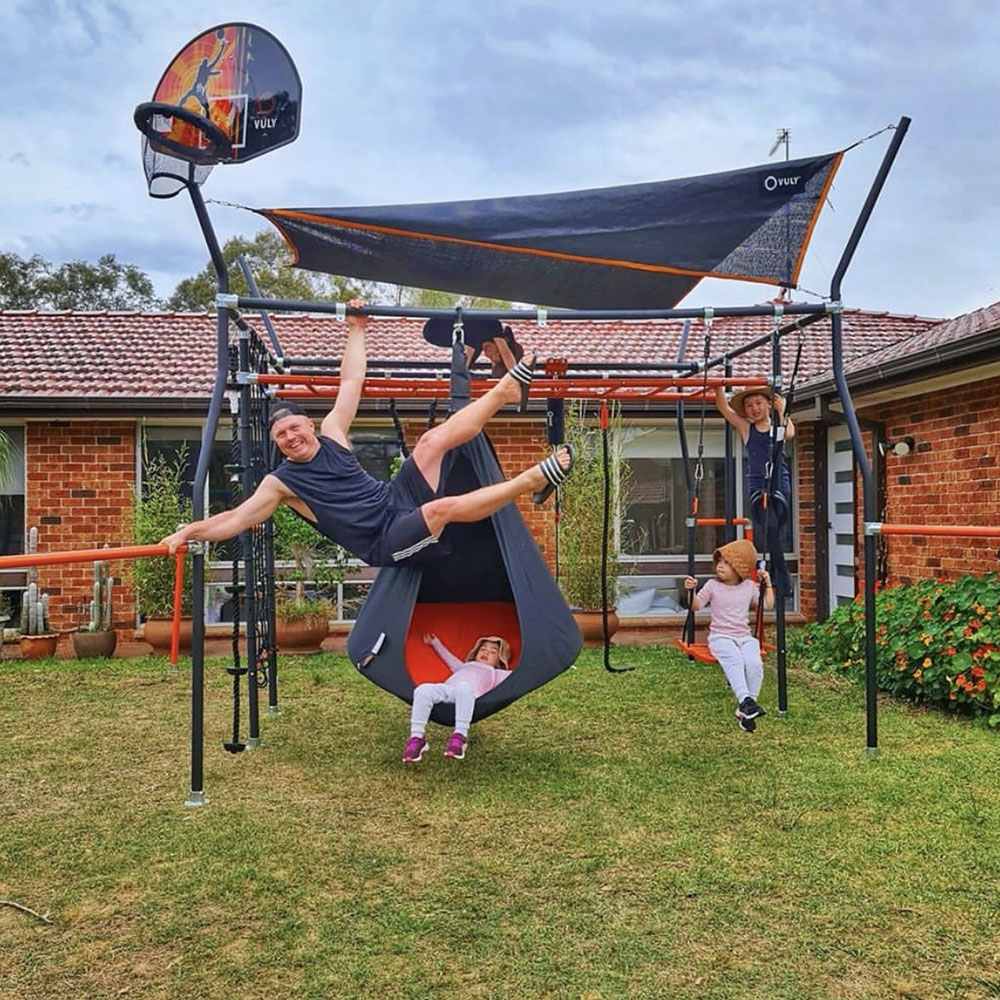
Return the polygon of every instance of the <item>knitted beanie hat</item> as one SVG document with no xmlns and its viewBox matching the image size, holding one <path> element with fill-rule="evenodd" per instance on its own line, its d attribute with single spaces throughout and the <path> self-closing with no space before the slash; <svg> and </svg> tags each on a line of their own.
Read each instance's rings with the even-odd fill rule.
<svg viewBox="0 0 1000 1000">
<path fill-rule="evenodd" d="M 740 539 L 731 542 L 715 550 L 713 557 L 713 564 L 723 558 L 736 572 L 742 581 L 749 577 L 753 571 L 757 560 L 757 553 L 754 546 L 749 540 Z"/>
<path fill-rule="evenodd" d="M 509 669 L 510 655 L 510 646 L 508 642 L 499 636 L 483 636 L 478 638 L 466 658 L 466 662 L 470 662 L 474 660 L 480 648 L 484 642 L 489 642 L 497 644 L 499 649 L 498 658 L 498 662 L 503 669 Z"/>
</svg>

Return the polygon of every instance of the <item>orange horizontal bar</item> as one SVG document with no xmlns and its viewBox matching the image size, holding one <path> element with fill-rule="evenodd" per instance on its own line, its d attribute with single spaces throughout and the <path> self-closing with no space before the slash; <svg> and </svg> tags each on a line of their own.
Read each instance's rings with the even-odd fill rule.
<svg viewBox="0 0 1000 1000">
<path fill-rule="evenodd" d="M 710 402 L 713 397 L 700 394 L 682 393 L 656 389 L 632 390 L 610 387 L 595 387 L 585 390 L 563 386 L 539 391 L 533 388 L 533 396 L 537 399 L 549 398 L 637 400 L 675 401 L 680 402 Z M 366 388 L 365 396 L 370 399 L 450 399 L 450 392 L 446 386 L 436 391 L 431 388 L 402 390 L 385 389 L 373 392 Z M 292 389 L 275 391 L 275 397 L 281 399 L 333 399 L 337 393 L 334 389 Z M 483 394 L 472 391 L 473 398 Z"/>
<path fill-rule="evenodd" d="M 677 388 L 684 387 L 698 389 L 737 386 L 746 387 L 765 386 L 769 383 L 766 378 L 760 377 L 742 379 L 719 377 L 656 377 L 652 376 L 628 377 L 620 375 L 608 377 L 596 376 L 570 376 L 553 379 L 535 378 L 531 387 L 553 384 L 593 386 L 610 385 L 665 388 Z M 289 385 L 338 387 L 340 382 L 340 375 L 329 375 L 258 374 L 255 380 L 262 385 Z M 365 394 L 375 385 L 393 386 L 398 388 L 445 384 L 449 381 L 445 376 L 419 378 L 389 377 L 368 375 L 365 382 Z M 487 388 L 496 383 L 491 380 L 483 385 Z"/>
<path fill-rule="evenodd" d="M 66 564 L 102 560 L 106 561 L 150 557 L 168 557 L 170 553 L 167 545 L 142 545 L 137 546 L 69 551 L 38 552 L 31 554 L 0 557 L 0 569 L 12 569 L 48 565 Z M 187 551 L 187 546 L 182 546 L 177 551 Z"/>
<path fill-rule="evenodd" d="M 954 526 L 946 526 L 911 524 L 888 524 L 882 523 L 879 528 L 878 533 L 885 535 L 924 535 L 962 537 L 1000 537 L 1000 527 Z"/>
<path fill-rule="evenodd" d="M 695 518 L 695 524 L 699 526 L 723 526 L 730 523 L 734 525 L 745 525 L 750 523 L 749 519 L 745 518 L 734 518 L 730 520 L 723 518 Z"/>
</svg>

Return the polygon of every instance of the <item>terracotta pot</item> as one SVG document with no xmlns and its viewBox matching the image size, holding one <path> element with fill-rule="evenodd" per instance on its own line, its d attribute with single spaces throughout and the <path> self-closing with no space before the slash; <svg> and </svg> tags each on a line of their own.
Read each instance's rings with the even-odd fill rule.
<svg viewBox="0 0 1000 1000">
<path fill-rule="evenodd" d="M 603 613 L 600 609 L 592 610 L 581 610 L 572 610 L 573 617 L 581 631 L 584 641 L 584 646 L 603 646 Z M 609 637 L 614 635 L 619 626 L 619 620 L 615 609 L 609 609 L 607 614 Z"/>
<path fill-rule="evenodd" d="M 276 643 L 279 651 L 292 655 L 314 654 L 321 652 L 321 642 L 327 636 L 329 629 L 327 617 L 320 615 L 312 615 L 296 620 L 276 619 Z"/>
<path fill-rule="evenodd" d="M 168 617 L 164 618 L 154 617 L 146 619 L 143 629 L 143 639 L 152 646 L 155 652 L 169 655 L 171 647 L 172 618 Z M 189 653 L 192 646 L 192 617 L 182 617 L 180 621 L 179 652 Z"/>
<path fill-rule="evenodd" d="M 72 640 L 75 653 L 78 659 L 103 658 L 108 658 L 112 656 L 117 644 L 117 632 L 112 630 L 92 632 L 72 632 Z"/>
<path fill-rule="evenodd" d="M 41 659 L 54 656 L 60 635 L 56 634 L 34 635 L 23 635 L 18 639 L 22 658 L 32 660 Z"/>
</svg>

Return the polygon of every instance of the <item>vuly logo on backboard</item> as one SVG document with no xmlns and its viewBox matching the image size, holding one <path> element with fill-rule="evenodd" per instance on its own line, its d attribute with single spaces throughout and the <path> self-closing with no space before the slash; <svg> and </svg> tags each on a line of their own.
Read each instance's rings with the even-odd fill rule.
<svg viewBox="0 0 1000 1000">
<path fill-rule="evenodd" d="M 766 195 L 785 195 L 798 193 L 804 189 L 806 179 L 802 174 L 789 171 L 772 171 L 760 176 L 760 193 Z"/>
<path fill-rule="evenodd" d="M 252 129 L 259 131 L 265 131 L 276 128 L 278 121 L 278 103 L 276 98 L 273 94 L 258 98 L 251 103 L 251 115 L 250 124 Z"/>
</svg>

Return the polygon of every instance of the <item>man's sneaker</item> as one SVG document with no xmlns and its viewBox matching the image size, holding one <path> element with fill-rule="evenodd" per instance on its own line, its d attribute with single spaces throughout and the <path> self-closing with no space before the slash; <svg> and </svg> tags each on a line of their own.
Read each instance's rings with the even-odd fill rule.
<svg viewBox="0 0 1000 1000">
<path fill-rule="evenodd" d="M 756 730 L 756 719 L 739 717 L 738 722 L 739 727 L 743 732 L 754 733 Z"/>
<path fill-rule="evenodd" d="M 460 760 L 464 759 L 467 741 L 467 737 L 455 731 L 450 738 L 445 751 L 445 757 Z"/>
<path fill-rule="evenodd" d="M 754 699 L 748 696 L 740 704 L 736 714 L 738 718 L 749 720 L 755 719 L 766 714 L 764 709 L 756 703 Z"/>
<path fill-rule="evenodd" d="M 425 738 L 421 736 L 412 736 L 409 740 L 406 746 L 402 757 L 402 761 L 408 763 L 415 763 L 420 762 L 428 748 L 428 744 Z"/>
</svg>

